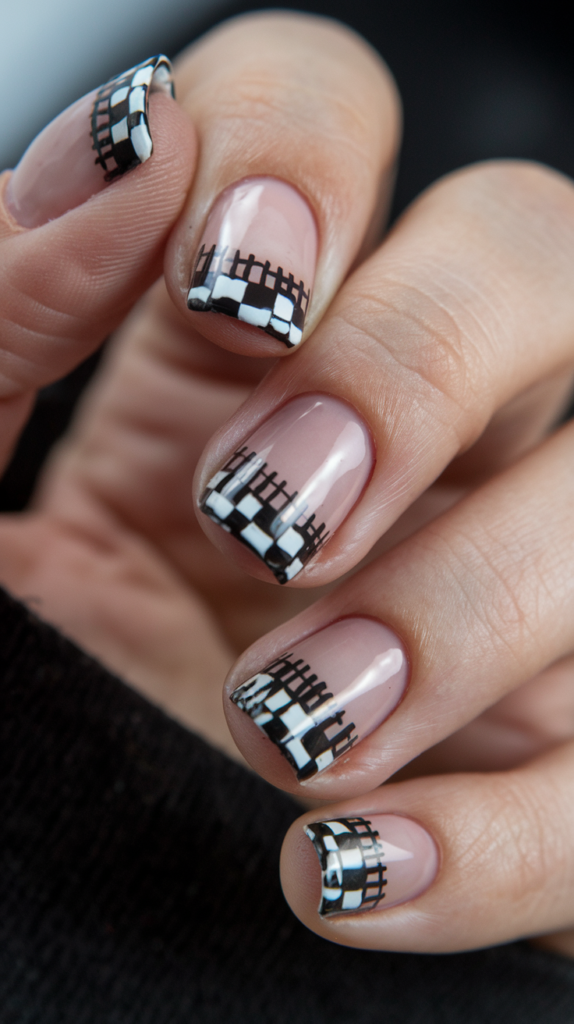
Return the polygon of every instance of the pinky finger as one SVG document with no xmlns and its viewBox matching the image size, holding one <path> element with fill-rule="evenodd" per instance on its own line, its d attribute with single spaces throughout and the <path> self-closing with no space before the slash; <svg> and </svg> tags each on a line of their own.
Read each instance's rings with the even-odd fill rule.
<svg viewBox="0 0 574 1024">
<path fill-rule="evenodd" d="M 564 932 L 574 925 L 574 820 L 571 810 L 574 793 L 574 743 L 569 743 L 513 772 L 429 777 L 385 786 L 362 798 L 331 805 L 323 815 L 316 809 L 294 822 L 285 839 L 281 859 L 282 884 L 287 901 L 300 920 L 313 931 L 335 943 L 362 948 L 433 953 L 461 951 L 554 932 Z"/>
</svg>

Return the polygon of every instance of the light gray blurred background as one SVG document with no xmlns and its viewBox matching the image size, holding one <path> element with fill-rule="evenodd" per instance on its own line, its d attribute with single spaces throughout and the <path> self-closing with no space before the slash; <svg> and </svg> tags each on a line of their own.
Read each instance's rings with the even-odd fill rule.
<svg viewBox="0 0 574 1024">
<path fill-rule="evenodd" d="M 157 52 L 167 52 L 171 56 L 220 13 L 225 13 L 229 0 L 82 0 L 0 0 L 2 58 L 0 64 L 0 95 L 4 98 L 0 108 L 0 169 L 14 165 L 29 142 L 44 125 L 69 104 L 113 75 Z"/>
</svg>

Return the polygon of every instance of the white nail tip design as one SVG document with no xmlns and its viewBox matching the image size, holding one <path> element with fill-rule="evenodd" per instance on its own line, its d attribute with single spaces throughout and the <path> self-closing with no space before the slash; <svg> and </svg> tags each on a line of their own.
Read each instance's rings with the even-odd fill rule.
<svg viewBox="0 0 574 1024">
<path fill-rule="evenodd" d="M 300 343 L 310 295 L 302 280 L 298 282 L 279 267 L 272 271 L 269 261 L 256 260 L 253 254 L 242 256 L 241 251 L 226 245 L 219 247 L 202 245 L 194 269 L 187 299 L 188 308 L 199 311 L 212 311 L 226 314 L 263 330 L 292 348 Z"/>
<path fill-rule="evenodd" d="M 345 711 L 340 705 L 333 713 L 331 705 L 335 699 L 327 690 L 326 683 L 318 681 L 316 676 L 302 659 L 294 659 L 293 655 L 287 653 L 233 692 L 230 698 L 240 709 L 250 715 L 255 724 L 276 744 L 295 770 L 300 781 L 307 779 L 328 767 L 338 757 L 349 750 L 358 739 L 353 722 L 343 726 Z"/>
<path fill-rule="evenodd" d="M 375 908 L 384 897 L 386 859 L 407 859 L 411 856 L 408 852 L 386 843 L 386 848 L 403 856 L 385 857 L 385 848 L 378 833 L 367 819 L 356 817 L 313 823 L 304 827 L 305 833 L 313 843 L 321 865 L 322 879 L 322 891 L 319 913 L 324 916 L 345 912 Z"/>
<path fill-rule="evenodd" d="M 111 181 L 149 159 L 153 151 L 153 144 L 149 128 L 148 108 L 150 92 L 161 91 L 173 97 L 172 67 L 167 57 L 159 55 L 111 80 L 98 90 L 92 111 L 91 128 L 93 147 L 97 154 L 95 162 L 101 165 L 106 181 Z"/>
<path fill-rule="evenodd" d="M 269 472 L 264 461 L 245 446 L 235 453 L 225 466 L 211 478 L 201 499 L 200 508 L 204 512 L 264 560 L 280 583 L 286 583 L 294 577 L 320 548 L 328 536 L 324 523 L 316 525 L 316 515 L 306 516 L 306 504 L 296 492 L 290 494 L 286 489 L 286 481 L 279 482 L 277 472 Z"/>
</svg>

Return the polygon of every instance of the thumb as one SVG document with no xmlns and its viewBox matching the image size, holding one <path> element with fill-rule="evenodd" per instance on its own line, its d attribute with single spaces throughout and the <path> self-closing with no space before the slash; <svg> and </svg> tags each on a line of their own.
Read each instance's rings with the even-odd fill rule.
<svg viewBox="0 0 574 1024">
<path fill-rule="evenodd" d="M 186 197 L 195 168 L 197 147 L 193 125 L 171 97 L 171 67 L 165 58 L 152 58 L 78 101 L 47 126 L 28 149 L 14 172 L 0 177 L 0 463 L 4 465 L 38 388 L 60 377 L 86 358 L 124 317 L 133 303 L 161 272 L 164 243 Z"/>
</svg>

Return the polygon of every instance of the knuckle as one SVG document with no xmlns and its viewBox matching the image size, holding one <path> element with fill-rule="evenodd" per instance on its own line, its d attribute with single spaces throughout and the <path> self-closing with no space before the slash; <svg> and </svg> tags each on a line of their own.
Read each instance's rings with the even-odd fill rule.
<svg viewBox="0 0 574 1024">
<path fill-rule="evenodd" d="M 430 416 L 453 431 L 460 451 L 475 443 L 500 403 L 505 401 L 527 371 L 518 364 L 519 348 L 526 334 L 537 331 L 541 311 L 554 298 L 557 311 L 564 306 L 564 296 L 571 293 L 571 268 L 574 261 L 574 186 L 560 174 L 535 164 L 517 161 L 500 161 L 465 169 L 436 184 L 415 203 L 381 249 L 356 274 L 339 307 L 343 319 L 354 328 L 354 344 L 374 363 L 377 372 L 388 367 L 402 388 L 417 403 L 424 403 Z M 562 330 L 557 312 L 556 330 Z"/>
<path fill-rule="evenodd" d="M 54 304 L 43 301 L 41 295 L 33 296 L 24 291 L 16 284 L 7 280 L 6 275 L 0 285 L 0 307 L 2 311 L 0 322 L 0 398 L 9 399 L 29 390 L 34 390 L 67 370 L 72 348 L 78 337 L 83 335 L 89 342 L 90 334 L 89 325 L 66 311 L 54 308 Z"/>
<path fill-rule="evenodd" d="M 547 607 L 540 595 L 540 577 L 537 553 L 531 553 L 518 536 L 516 546 L 500 523 L 481 522 L 480 509 L 466 528 L 444 530 L 438 525 L 428 529 L 434 540 L 434 555 L 439 557 L 442 572 L 449 574 L 446 583 L 450 606 L 461 621 L 455 633 L 462 630 L 467 637 L 466 658 L 475 660 L 486 649 L 497 649 L 516 664 L 518 671 L 527 673 L 532 653 L 546 618 Z M 520 535 L 520 525 L 516 522 L 516 530 Z"/>
<path fill-rule="evenodd" d="M 469 316 L 469 310 L 456 292 L 456 285 L 439 295 L 421 279 L 423 268 L 420 262 L 416 270 L 419 280 L 414 284 L 402 268 L 398 274 L 363 281 L 361 289 L 344 305 L 342 315 L 347 325 L 352 327 L 356 336 L 353 344 L 372 365 L 372 374 L 397 383 L 396 400 L 400 402 L 402 396 L 409 395 L 410 415 L 415 407 L 424 408 L 441 429 L 453 432 L 457 450 L 466 447 L 480 435 L 494 410 L 493 394 L 488 385 L 489 325 Z"/>
<path fill-rule="evenodd" d="M 345 96 L 327 92 L 322 84 L 300 83 L 295 87 L 288 73 L 281 73 L 277 68 L 260 66 L 245 69 L 233 82 L 233 88 L 217 100 L 217 118 L 234 132 L 243 133 L 250 122 L 269 131 L 269 121 L 276 121 L 278 129 L 288 124 L 291 135 L 289 141 L 290 145 L 299 141 L 298 136 L 304 137 L 305 145 L 313 145 L 313 138 L 318 133 L 324 142 L 324 137 L 328 137 L 330 149 L 344 138 L 350 143 L 367 138 L 369 126 L 364 110 L 356 108 Z"/>
<path fill-rule="evenodd" d="M 547 787 L 534 787 L 520 772 L 492 773 L 487 783 L 479 780 L 472 806 L 460 823 L 464 838 L 456 857 L 463 889 L 469 877 L 487 878 L 488 902 L 484 912 L 489 914 L 493 899 L 522 922 L 537 919 L 548 903 L 548 882 L 552 879 L 552 887 L 560 888 L 560 880 L 568 874 L 569 854 L 565 844 L 560 841 L 559 830 L 552 826 L 552 815 L 561 813 L 556 799 Z"/>
<path fill-rule="evenodd" d="M 571 271 L 574 247 L 574 182 L 559 172 L 531 161 L 503 160 L 477 164 L 451 175 L 434 186 L 420 202 L 428 200 L 448 204 L 451 212 L 465 228 L 468 237 L 475 240 L 474 251 L 484 252 L 492 262 L 500 282 L 514 279 L 521 288 L 535 289 L 538 281 L 545 285 L 551 275 L 559 274 L 562 288 L 566 271 Z"/>
<path fill-rule="evenodd" d="M 574 186 L 571 180 L 558 171 L 534 161 L 522 160 L 493 160 L 473 166 L 459 173 L 461 178 L 468 177 L 475 187 L 497 204 L 509 209 L 520 209 L 521 213 L 530 212 L 536 215 L 538 212 L 551 213 L 554 208 L 562 212 L 569 211 L 574 217 Z"/>
</svg>

